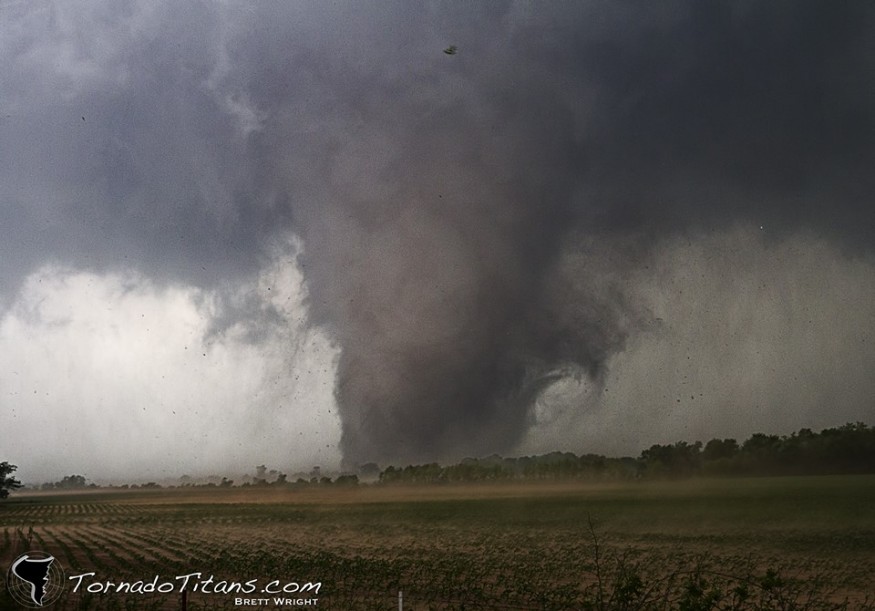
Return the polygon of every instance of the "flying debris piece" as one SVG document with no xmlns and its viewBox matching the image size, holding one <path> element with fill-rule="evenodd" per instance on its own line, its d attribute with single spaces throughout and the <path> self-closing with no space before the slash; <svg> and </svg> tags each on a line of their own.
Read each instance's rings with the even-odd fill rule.
<svg viewBox="0 0 875 611">
<path fill-rule="evenodd" d="M 454 45 L 450 45 L 449 47 L 443 50 L 444 53 L 448 55 L 455 55 L 457 52 L 457 47 Z"/>
</svg>

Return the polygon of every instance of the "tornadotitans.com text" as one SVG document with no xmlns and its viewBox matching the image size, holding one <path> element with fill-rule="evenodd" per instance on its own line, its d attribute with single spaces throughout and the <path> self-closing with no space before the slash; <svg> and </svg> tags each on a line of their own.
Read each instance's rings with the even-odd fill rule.
<svg viewBox="0 0 875 611">
<path fill-rule="evenodd" d="M 318 594 L 322 586 L 321 582 L 303 582 L 290 580 L 267 578 L 256 578 L 244 580 L 217 579 L 212 575 L 205 575 L 199 571 L 171 577 L 156 575 L 152 578 L 133 581 L 97 578 L 95 571 L 74 575 L 69 577 L 73 592 L 85 592 L 93 594 L 118 593 L 174 593 L 191 592 L 207 594 L 267 594 L 271 595 L 290 594 Z"/>
</svg>

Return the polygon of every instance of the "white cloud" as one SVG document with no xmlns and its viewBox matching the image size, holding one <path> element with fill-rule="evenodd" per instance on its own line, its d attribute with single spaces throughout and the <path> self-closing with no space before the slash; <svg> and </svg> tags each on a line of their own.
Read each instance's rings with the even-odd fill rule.
<svg viewBox="0 0 875 611">
<path fill-rule="evenodd" d="M 852 258 L 827 241 L 803 233 L 772 241 L 755 227 L 742 227 L 711 235 L 667 242 L 649 268 L 641 271 L 633 281 L 641 304 L 648 307 L 657 323 L 652 329 L 633 336 L 625 350 L 612 357 L 603 388 L 567 379 L 543 394 L 534 412 L 536 424 L 520 447 L 526 453 L 563 449 L 576 452 L 623 453 L 636 455 L 651 444 L 733 437 L 741 441 L 755 432 L 787 434 L 805 426 L 817 430 L 854 421 L 872 422 L 875 417 L 875 377 L 875 262 L 870 258 Z"/>
<path fill-rule="evenodd" d="M 278 258 L 250 284 L 236 290 L 252 294 L 288 318 L 289 324 L 258 342 L 250 342 L 243 325 L 235 325 L 218 334 L 209 331 L 221 309 L 216 295 L 186 286 L 159 286 L 134 273 L 100 275 L 84 271 L 47 266 L 28 277 L 14 304 L 0 322 L 0 413 L 4 422 L 4 459 L 19 465 L 19 476 L 26 481 L 52 480 L 78 472 L 91 479 L 243 473 L 262 463 L 286 471 L 318 465 L 330 466 L 338 464 L 339 425 L 332 397 L 336 352 L 321 333 L 303 328 L 302 282 L 292 257 Z"/>
</svg>

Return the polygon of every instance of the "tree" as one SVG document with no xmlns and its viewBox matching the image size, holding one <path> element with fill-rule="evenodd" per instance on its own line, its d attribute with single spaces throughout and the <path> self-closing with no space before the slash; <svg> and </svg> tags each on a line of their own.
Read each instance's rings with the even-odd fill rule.
<svg viewBox="0 0 875 611">
<path fill-rule="evenodd" d="M 679 441 L 672 445 L 654 445 L 642 452 L 639 460 L 642 464 L 647 476 L 689 477 L 698 473 L 701 466 L 701 453 L 702 443 L 698 441 L 692 444 L 683 441 Z"/>
<path fill-rule="evenodd" d="M 86 479 L 83 475 L 72 475 L 64 476 L 61 481 L 55 483 L 55 488 L 62 489 L 78 489 L 86 487 Z"/>
<path fill-rule="evenodd" d="M 0 499 L 8 497 L 9 492 L 22 486 L 21 482 L 10 475 L 17 470 L 17 466 L 4 461 L 5 462 L 0 462 Z"/>
<path fill-rule="evenodd" d="M 346 474 L 336 477 L 335 484 L 339 486 L 358 486 L 359 482 L 358 476 L 354 474 Z"/>
<path fill-rule="evenodd" d="M 739 451 L 738 442 L 734 439 L 719 439 L 715 438 L 707 442 L 702 453 L 702 459 L 705 461 L 714 461 L 722 459 L 729 459 L 736 455 Z"/>
</svg>

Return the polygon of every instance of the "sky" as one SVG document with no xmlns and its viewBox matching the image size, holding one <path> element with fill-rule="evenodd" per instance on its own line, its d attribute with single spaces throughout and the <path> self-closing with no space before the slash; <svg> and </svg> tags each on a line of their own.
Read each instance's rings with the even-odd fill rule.
<svg viewBox="0 0 875 611">
<path fill-rule="evenodd" d="M 98 482 L 251 473 L 261 464 L 286 472 L 379 465 L 564 451 L 635 455 L 651 444 L 817 429 L 856 420 L 875 424 L 875 172 L 875 7 L 853 2 L 586 1 L 573 3 L 479 2 L 32 1 L 0 1 L 0 325 L 0 459 L 16 464 L 24 482 L 54 481 L 74 472 Z"/>
</svg>

